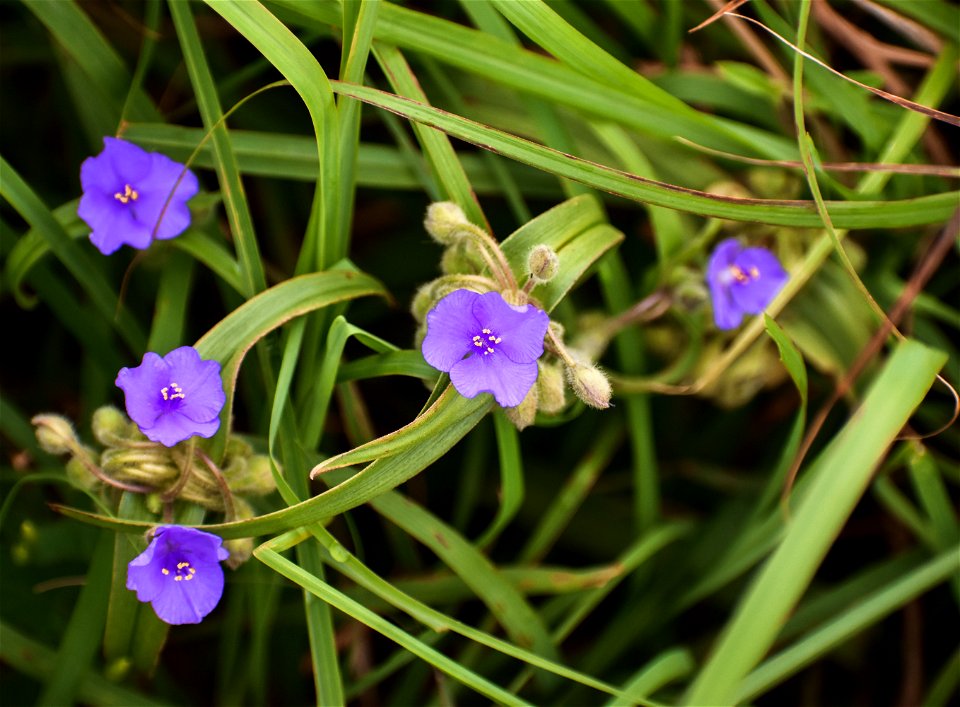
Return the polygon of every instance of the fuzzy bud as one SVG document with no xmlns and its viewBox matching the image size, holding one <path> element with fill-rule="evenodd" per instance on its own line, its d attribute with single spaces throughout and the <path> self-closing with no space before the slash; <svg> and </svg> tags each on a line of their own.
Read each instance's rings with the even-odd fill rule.
<svg viewBox="0 0 960 707">
<path fill-rule="evenodd" d="M 225 563 L 232 569 L 236 569 L 248 560 L 252 555 L 254 545 L 253 538 L 236 538 L 224 541 L 223 546 L 231 553 Z M 235 515 L 232 520 L 246 520 L 254 517 L 255 513 L 252 507 L 242 498 L 234 497 L 234 507 Z"/>
<path fill-rule="evenodd" d="M 460 226 L 470 223 L 461 208 L 453 202 L 446 201 L 429 204 L 424 222 L 424 226 L 428 234 L 437 242 L 444 245 L 451 245 L 456 239 L 456 233 Z"/>
<path fill-rule="evenodd" d="M 95 453 L 92 449 L 86 448 L 82 448 L 79 455 L 73 456 L 69 459 L 65 466 L 66 475 L 71 484 L 77 488 L 89 490 L 93 489 L 100 481 L 83 461 L 82 456 L 89 460 Z"/>
<path fill-rule="evenodd" d="M 606 350 L 611 340 L 611 328 L 608 323 L 608 319 L 602 312 L 587 312 L 578 317 L 576 329 L 576 335 L 572 343 L 573 347 L 591 361 L 598 360 Z"/>
<path fill-rule="evenodd" d="M 477 274 L 482 273 L 486 265 L 481 254 L 478 250 L 475 242 L 467 239 L 459 239 L 447 248 L 442 255 L 440 265 L 441 271 L 446 275 L 467 274 Z"/>
<path fill-rule="evenodd" d="M 559 364 L 554 363 L 548 364 L 538 361 L 539 373 L 536 386 L 538 390 L 539 410 L 545 414 L 552 415 L 559 413 L 566 406 L 565 387 L 562 370 Z"/>
<path fill-rule="evenodd" d="M 604 409 L 609 407 L 612 393 L 611 385 L 606 377 L 597 367 L 576 362 L 573 367 L 567 368 L 566 372 L 568 382 L 576 395 L 586 404 L 597 409 Z"/>
<path fill-rule="evenodd" d="M 528 255 L 527 263 L 529 272 L 536 285 L 550 281 L 556 274 L 558 270 L 559 260 L 557 253 L 551 248 L 543 244 L 540 244 L 533 247 Z"/>
<path fill-rule="evenodd" d="M 99 408 L 94 412 L 91 423 L 93 433 L 98 442 L 106 446 L 120 446 L 133 435 L 132 423 L 120 410 L 111 406 L 104 406 Z"/>
<path fill-rule="evenodd" d="M 229 486 L 234 493 L 262 496 L 270 493 L 276 489 L 276 484 L 272 471 L 269 457 L 265 455 L 254 455 L 245 460 L 244 464 L 237 469 L 235 473 L 224 472 Z"/>
<path fill-rule="evenodd" d="M 508 420 L 520 431 L 533 424 L 538 406 L 538 385 L 533 385 L 522 402 L 517 406 L 510 408 L 505 408 L 504 412 Z"/>
<path fill-rule="evenodd" d="M 49 454 L 60 455 L 69 453 L 80 447 L 79 443 L 72 425 L 68 419 L 59 415 L 47 414 L 40 414 L 33 417 L 31 421 L 36 428 L 35 434 L 42 449 Z"/>
<path fill-rule="evenodd" d="M 521 290 L 515 290 L 505 290 L 501 292 L 501 296 L 506 303 L 514 307 L 523 307 L 529 303 L 530 299 L 528 295 Z"/>
</svg>

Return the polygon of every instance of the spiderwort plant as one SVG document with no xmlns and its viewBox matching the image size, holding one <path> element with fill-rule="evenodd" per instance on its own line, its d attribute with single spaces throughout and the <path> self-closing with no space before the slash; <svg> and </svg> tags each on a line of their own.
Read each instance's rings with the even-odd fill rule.
<svg viewBox="0 0 960 707">
<path fill-rule="evenodd" d="M 789 276 L 776 257 L 769 251 L 760 247 L 744 247 L 734 238 L 723 240 L 717 245 L 709 260 L 706 277 L 712 300 L 714 320 L 718 329 L 727 330 L 737 328 L 746 314 L 760 314 L 786 284 Z"/>
<path fill-rule="evenodd" d="M 472 398 L 481 393 L 492 393 L 498 404 L 504 407 L 514 407 L 520 404 L 536 381 L 538 373 L 537 361 L 543 353 L 549 318 L 545 312 L 530 304 L 517 306 L 508 304 L 498 292 L 479 294 L 462 288 L 445 295 L 427 315 L 427 333 L 422 345 L 423 355 L 430 365 L 449 374 L 455 388 L 463 397 Z"/>
<path fill-rule="evenodd" d="M 146 151 L 136 145 L 117 138 L 105 137 L 103 152 L 82 162 L 80 175 L 83 192 L 78 208 L 78 214 L 91 228 L 90 241 L 105 255 L 112 254 L 125 243 L 141 250 L 147 248 L 154 239 L 169 239 L 180 235 L 191 223 L 191 214 L 186 202 L 198 192 L 197 177 L 183 165 L 159 153 Z"/>
<path fill-rule="evenodd" d="M 203 360 L 193 347 L 186 346 L 175 349 L 162 357 L 150 351 L 144 355 L 140 366 L 133 368 L 121 368 L 114 383 L 124 391 L 127 414 L 149 439 L 169 448 L 195 435 L 207 438 L 213 436 L 219 428 L 219 414 L 225 402 L 225 395 L 220 376 L 220 364 L 213 360 Z"/>
<path fill-rule="evenodd" d="M 147 549 L 128 564 L 127 589 L 136 591 L 138 601 L 151 603 L 156 615 L 166 623 L 176 625 L 198 623 L 216 607 L 222 595 L 224 584 L 224 573 L 219 563 L 228 558 L 229 553 L 222 545 L 222 540 L 218 536 L 191 528 L 173 525 L 158 527 Z"/>
</svg>

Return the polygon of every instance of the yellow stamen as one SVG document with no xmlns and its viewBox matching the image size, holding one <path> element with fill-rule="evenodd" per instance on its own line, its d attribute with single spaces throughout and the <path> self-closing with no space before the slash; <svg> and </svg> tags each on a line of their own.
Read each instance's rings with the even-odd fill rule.
<svg viewBox="0 0 960 707">
<path fill-rule="evenodd" d="M 169 570 L 166 568 L 162 568 L 161 571 L 163 575 L 169 575 Z"/>
<path fill-rule="evenodd" d="M 136 201 L 139 197 L 138 192 L 132 188 L 129 184 L 125 184 L 125 189 L 123 193 L 118 192 L 114 194 L 114 198 L 124 204 L 127 204 L 130 200 Z"/>
<path fill-rule="evenodd" d="M 185 395 L 179 385 L 175 382 L 171 382 L 168 386 L 161 388 L 161 394 L 164 400 L 166 401 L 174 399 L 185 399 Z M 167 394 L 171 390 L 175 392 Z"/>
<path fill-rule="evenodd" d="M 741 283 L 745 283 L 750 281 L 750 277 L 739 267 L 735 265 L 730 265 L 729 270 L 733 276 L 736 281 Z M 752 272 L 756 270 L 756 268 L 752 268 Z"/>
</svg>

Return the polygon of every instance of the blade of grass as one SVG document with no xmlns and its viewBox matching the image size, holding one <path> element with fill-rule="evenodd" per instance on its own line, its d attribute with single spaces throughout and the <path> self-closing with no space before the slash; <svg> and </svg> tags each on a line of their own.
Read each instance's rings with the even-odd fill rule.
<svg viewBox="0 0 960 707">
<path fill-rule="evenodd" d="M 127 116 L 132 120 L 159 121 L 160 116 L 146 95 L 140 90 L 133 90 L 131 77 L 118 54 L 95 25 L 73 0 L 59 2 L 25 3 L 26 7 L 34 13 L 91 81 L 91 86 L 97 88 L 98 96 L 86 96 L 87 100 L 106 100 L 112 107 L 116 116 L 116 123 L 120 124 L 121 112 L 127 103 Z"/>
<path fill-rule="evenodd" d="M 207 3 L 245 37 L 279 70 L 301 96 L 310 114 L 316 137 L 316 149 L 319 155 L 319 170 L 312 212 L 296 272 L 300 274 L 309 271 L 326 269 L 346 255 L 348 234 L 343 224 L 338 222 L 339 210 L 336 201 L 340 194 L 339 117 L 328 79 L 316 59 L 297 37 L 260 3 L 231 0 L 212 2 Z M 334 25 L 341 20 L 338 13 Z"/>
<path fill-rule="evenodd" d="M 131 351 L 139 356 L 144 349 L 146 337 L 138 323 L 126 308 L 120 308 L 117 298 L 94 261 L 80 245 L 73 241 L 36 194 L 7 161 L 0 157 L 0 172 L 4 176 L 0 182 L 0 193 L 10 204 L 40 235 L 48 244 L 50 249 L 70 272 L 87 293 L 105 321 L 111 322 Z"/>
<path fill-rule="evenodd" d="M 442 132 L 419 124 L 414 124 L 414 129 L 434 176 L 445 192 L 445 198 L 458 204 L 471 222 L 489 231 L 489 225 L 457 154 L 446 135 Z M 375 47 L 375 55 L 395 93 L 428 104 L 427 98 L 414 74 L 399 50 L 389 45 L 377 43 Z"/>
<path fill-rule="evenodd" d="M 326 603 L 384 635 L 443 672 L 499 704 L 520 706 L 528 704 L 477 674 L 465 668 L 416 638 L 362 606 L 317 577 L 311 574 L 264 545 L 255 550 L 255 556 L 269 567 L 297 584 Z"/>
<path fill-rule="evenodd" d="M 405 98 L 366 87 L 334 83 L 333 88 L 339 94 L 355 97 L 420 123 L 438 128 L 453 136 L 540 169 L 634 201 L 725 219 L 763 222 L 768 224 L 801 227 L 818 227 L 821 222 L 814 203 L 803 201 L 741 199 L 718 196 L 642 178 L 559 152 L 498 130 Z M 947 221 L 955 206 L 957 191 L 929 196 L 882 202 L 825 202 L 836 228 L 895 228 Z"/>
<path fill-rule="evenodd" d="M 0 623 L 0 656 L 6 664 L 42 683 L 47 682 L 57 668 L 56 651 L 38 642 L 31 639 L 5 623 Z M 101 705 L 108 707 L 155 707 L 165 704 L 115 683 L 89 670 L 81 673 L 76 684 L 75 697 L 85 703 Z"/>
<path fill-rule="evenodd" d="M 517 430 L 501 410 L 495 410 L 493 417 L 497 445 L 500 475 L 500 486 L 498 494 L 499 503 L 495 517 L 488 527 L 475 542 L 476 548 L 485 549 L 489 547 L 520 510 L 524 497 L 523 461 L 521 456 L 519 438 Z"/>
<path fill-rule="evenodd" d="M 266 289 L 266 280 L 252 219 L 245 196 L 229 134 L 225 125 L 214 79 L 209 69 L 189 3 L 183 0 L 169 0 L 171 15 L 200 111 L 206 130 L 212 133 L 214 160 L 226 211 L 237 252 L 244 285 L 244 293 L 247 298 Z"/>
<path fill-rule="evenodd" d="M 374 38 L 403 49 L 425 54 L 443 62 L 553 103 L 568 105 L 590 115 L 615 122 L 662 139 L 671 140 L 677 135 L 720 149 L 720 145 L 727 145 L 731 152 L 747 152 L 774 159 L 789 159 L 796 154 L 793 146 L 779 136 L 739 123 L 701 114 L 691 108 L 681 112 L 672 106 L 667 108 L 651 100 L 649 95 L 644 99 L 625 89 L 595 80 L 554 60 L 510 44 L 489 34 L 393 4 L 385 4 L 380 14 Z M 302 16 L 307 26 L 338 23 L 340 19 L 334 6 L 321 3 L 307 4 L 291 0 L 274 0 L 272 4 L 282 6 L 296 16 Z M 667 93 L 657 89 L 661 101 L 675 101 Z"/>
<path fill-rule="evenodd" d="M 760 665 L 745 677 L 734 698 L 735 703 L 746 703 L 782 682 L 815 660 L 820 659 L 828 652 L 925 592 L 955 576 L 960 567 L 960 546 L 954 546 L 913 571 L 867 596 L 861 598 L 855 606 L 848 608 L 789 647 L 784 649 Z"/>
<path fill-rule="evenodd" d="M 106 616 L 113 556 L 113 534 L 101 530 L 84 585 L 63 634 L 57 653 L 56 664 L 37 701 L 37 705 L 61 705 L 73 703 L 82 677 L 90 669 L 100 643 Z"/>
<path fill-rule="evenodd" d="M 814 478 L 802 499 L 783 540 L 748 591 L 684 699 L 690 704 L 725 704 L 733 701 L 745 677 L 769 649 L 787 615 L 798 600 L 869 482 L 874 468 L 889 445 L 928 390 L 944 360 L 944 355 L 908 339 L 899 345 L 871 387 L 857 413 L 817 459 L 809 474 Z"/>
</svg>

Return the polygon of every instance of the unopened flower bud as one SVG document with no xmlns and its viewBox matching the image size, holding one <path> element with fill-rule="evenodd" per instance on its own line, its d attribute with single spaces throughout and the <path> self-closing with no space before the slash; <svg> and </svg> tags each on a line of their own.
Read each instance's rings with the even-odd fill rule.
<svg viewBox="0 0 960 707">
<path fill-rule="evenodd" d="M 441 258 L 440 267 L 442 272 L 449 275 L 462 274 L 478 274 L 482 272 L 486 265 L 474 241 L 467 239 L 462 239 L 455 242 L 446 249 Z"/>
<path fill-rule="evenodd" d="M 562 370 L 559 364 L 553 363 L 546 364 L 538 361 L 539 371 L 537 382 L 539 410 L 545 414 L 551 415 L 559 413 L 566 406 L 565 387 Z"/>
<path fill-rule="evenodd" d="M 231 553 L 225 563 L 232 569 L 236 569 L 252 557 L 254 544 L 252 538 L 236 538 L 224 541 L 223 546 Z M 235 514 L 233 520 L 246 520 L 254 517 L 255 513 L 252 507 L 242 498 L 234 497 L 234 508 Z"/>
<path fill-rule="evenodd" d="M 135 427 L 127 417 L 119 410 L 112 406 L 102 406 L 95 411 L 91 423 L 93 433 L 98 442 L 106 446 L 121 446 L 124 441 L 128 440 L 133 436 Z"/>
<path fill-rule="evenodd" d="M 576 362 L 573 367 L 569 367 L 566 372 L 568 382 L 576 395 L 586 404 L 597 409 L 609 408 L 612 391 L 611 386 L 606 377 L 597 367 Z"/>
<path fill-rule="evenodd" d="M 145 500 L 145 505 L 148 511 L 158 516 L 162 512 L 164 503 L 162 494 L 158 493 L 151 493 L 146 495 Z"/>
<path fill-rule="evenodd" d="M 440 244 L 447 245 L 452 244 L 456 238 L 456 232 L 459 227 L 469 222 L 462 209 L 454 202 L 446 201 L 429 204 L 424 222 L 424 226 L 429 235 Z"/>
<path fill-rule="evenodd" d="M 87 460 L 92 459 L 95 453 L 92 449 L 86 448 L 81 448 L 81 454 L 71 457 L 65 465 L 65 469 L 67 477 L 71 484 L 78 488 L 83 489 L 90 490 L 98 484 L 99 480 L 90 469 L 88 465 L 82 457 L 85 457 Z"/>
<path fill-rule="evenodd" d="M 262 496 L 270 493 L 276 489 L 276 483 L 272 472 L 270 458 L 265 455 L 253 455 L 247 459 L 243 465 L 236 471 L 224 471 L 229 486 L 234 493 Z"/>
<path fill-rule="evenodd" d="M 521 312 L 530 301 L 530 297 L 526 293 L 521 290 L 505 290 L 501 292 L 501 296 L 505 302 L 515 308 L 521 308 Z"/>
<path fill-rule="evenodd" d="M 49 454 L 60 455 L 69 453 L 80 447 L 79 443 L 72 425 L 68 419 L 59 415 L 47 414 L 40 414 L 33 417 L 31 421 L 36 428 L 35 434 L 42 449 Z"/>
<path fill-rule="evenodd" d="M 504 408 L 504 412 L 509 421 L 520 431 L 533 424 L 538 406 L 538 385 L 533 385 L 530 389 L 522 402 L 517 406 L 509 408 Z"/>
<path fill-rule="evenodd" d="M 587 312 L 578 317 L 576 328 L 576 335 L 571 345 L 590 361 L 598 360 L 606 350 L 610 342 L 613 333 L 606 316 L 600 312 Z"/>
<path fill-rule="evenodd" d="M 749 198 L 754 195 L 741 184 L 732 180 L 724 180 L 709 184 L 706 190 L 708 193 L 723 197 L 732 198 Z"/>
<path fill-rule="evenodd" d="M 20 526 L 21 537 L 24 542 L 28 544 L 32 544 L 36 542 L 39 536 L 38 530 L 36 524 L 30 520 L 23 520 Z"/>
<path fill-rule="evenodd" d="M 104 675 L 109 681 L 117 683 L 122 682 L 129 673 L 132 666 L 132 661 L 127 657 L 122 657 L 116 659 L 107 665 L 104 671 Z"/>
<path fill-rule="evenodd" d="M 528 255 L 527 263 L 529 272 L 533 280 L 538 284 L 548 282 L 556 275 L 559 263 L 559 259 L 557 253 L 551 248 L 543 244 L 540 244 L 533 247 Z"/>
</svg>

